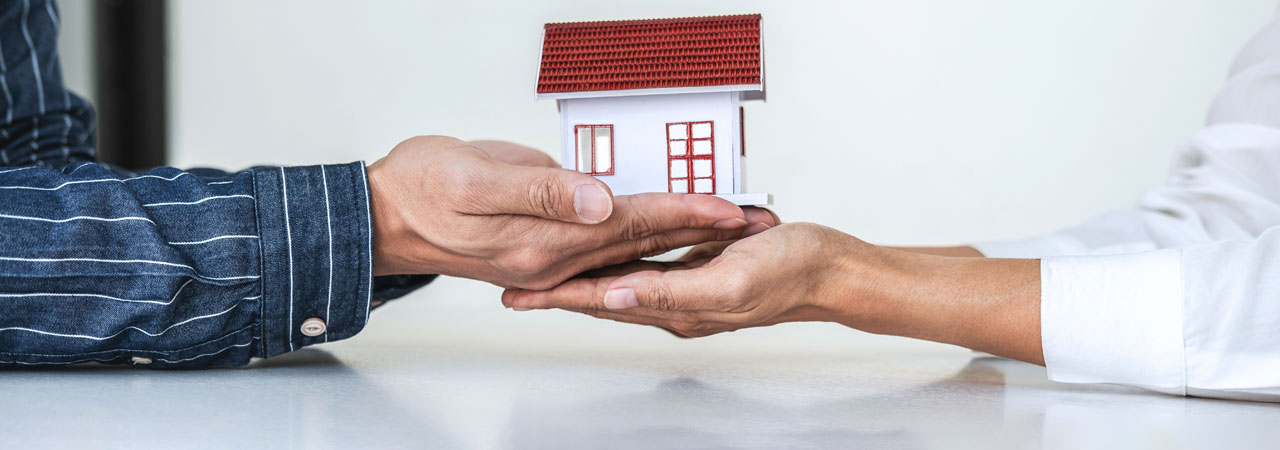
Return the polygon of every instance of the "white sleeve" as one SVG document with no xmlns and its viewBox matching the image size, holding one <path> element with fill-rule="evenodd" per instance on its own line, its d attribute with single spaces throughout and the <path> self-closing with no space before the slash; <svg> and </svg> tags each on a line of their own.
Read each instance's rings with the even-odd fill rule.
<svg viewBox="0 0 1280 450">
<path fill-rule="evenodd" d="M 1140 386 L 1172 394 L 1280 401 L 1280 227 L 1274 227 L 1253 241 L 1224 241 L 1129 255 L 1045 257 L 1041 266 L 1042 281 L 1041 326 L 1045 360 L 1051 380 L 1075 383 L 1113 383 Z"/>
<path fill-rule="evenodd" d="M 1146 195 L 1137 207 L 1101 216 L 1081 226 L 1038 238 L 976 245 L 986 256 L 1041 257 L 1041 316 L 1043 351 L 1050 378 L 1062 382 L 1101 382 L 1141 386 L 1173 394 L 1272 400 L 1280 400 L 1280 25 L 1273 21 L 1239 54 L 1228 82 L 1211 107 L 1207 127 L 1196 135 L 1175 166 L 1167 185 Z"/>
<path fill-rule="evenodd" d="M 1227 239 L 1253 240 L 1265 230 L 1280 224 L 1280 21 L 1273 21 L 1249 42 L 1237 57 L 1226 84 L 1216 97 L 1209 113 L 1207 126 L 1192 137 L 1174 165 L 1166 185 L 1146 194 L 1135 207 L 1102 215 L 1076 227 L 1035 238 L 972 244 L 988 257 L 1038 258 L 1047 256 L 1117 254 L 1178 247 Z"/>
</svg>

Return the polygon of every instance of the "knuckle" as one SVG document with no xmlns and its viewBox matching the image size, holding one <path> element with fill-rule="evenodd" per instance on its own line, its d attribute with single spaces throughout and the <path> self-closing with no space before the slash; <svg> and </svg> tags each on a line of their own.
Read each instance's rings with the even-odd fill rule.
<svg viewBox="0 0 1280 450">
<path fill-rule="evenodd" d="M 626 240 L 637 240 L 653 234 L 657 228 L 656 221 L 650 216 L 644 213 L 634 212 L 629 218 L 622 230 L 622 238 Z"/>
<path fill-rule="evenodd" d="M 815 241 L 821 238 L 827 237 L 833 230 L 824 226 L 813 223 L 802 222 L 798 223 L 786 224 L 782 226 L 797 234 L 801 238 L 806 240 Z"/>
<path fill-rule="evenodd" d="M 660 234 L 637 241 L 635 251 L 639 258 L 646 258 L 662 254 L 673 249 L 676 243 L 674 238 L 671 236 Z"/>
<path fill-rule="evenodd" d="M 438 188 L 453 192 L 448 198 L 457 201 L 473 203 L 490 198 L 492 186 L 483 177 L 471 170 L 454 168 L 454 170 L 441 170 L 435 178 Z"/>
<path fill-rule="evenodd" d="M 749 282 L 746 276 L 739 273 L 725 278 L 719 290 L 724 294 L 723 299 L 727 302 L 736 302 L 744 297 L 749 290 Z"/>
<path fill-rule="evenodd" d="M 559 212 L 564 210 L 565 204 L 565 200 L 561 194 L 559 183 L 552 177 L 544 176 L 536 179 L 529 184 L 527 199 L 530 209 L 536 214 L 543 217 L 552 217 L 557 216 Z"/>
<path fill-rule="evenodd" d="M 589 308 L 602 312 L 607 310 L 603 302 L 604 297 L 607 295 L 609 287 L 613 280 L 609 278 L 598 278 L 591 281 L 584 292 L 591 297 L 594 301 L 589 302 Z"/>
<path fill-rule="evenodd" d="M 667 285 L 659 283 L 653 286 L 650 291 L 650 303 L 649 307 L 656 310 L 665 311 L 672 311 L 677 309 L 677 302 L 675 298 L 674 293 Z"/>
<path fill-rule="evenodd" d="M 528 280 L 547 269 L 552 263 L 552 257 L 548 252 L 527 248 L 511 253 L 500 258 L 500 264 L 507 271 L 514 275 L 527 281 Z"/>
</svg>

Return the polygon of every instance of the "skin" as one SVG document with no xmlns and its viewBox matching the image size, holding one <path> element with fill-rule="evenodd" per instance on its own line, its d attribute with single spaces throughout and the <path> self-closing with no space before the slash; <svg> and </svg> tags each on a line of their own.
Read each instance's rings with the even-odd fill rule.
<svg viewBox="0 0 1280 450">
<path fill-rule="evenodd" d="M 374 271 L 375 275 L 433 273 L 476 279 L 502 286 L 532 289 L 548 289 L 583 271 L 651 256 L 690 245 L 742 237 L 776 223 L 773 215 L 761 209 L 744 209 L 722 199 L 703 195 L 655 193 L 614 197 L 606 184 L 588 175 L 561 168 L 542 151 L 498 140 L 467 142 L 443 136 L 420 136 L 404 141 L 367 168 L 373 228 Z"/>
<path fill-rule="evenodd" d="M 701 245 L 674 263 L 639 261 L 592 271 L 549 290 L 508 289 L 503 296 L 504 305 L 520 310 L 558 308 L 612 320 L 661 327 L 683 337 L 699 337 L 751 327 L 767 326 L 784 322 L 829 321 L 872 333 L 897 335 L 953 344 L 1042 365 L 1039 260 L 989 259 L 969 247 L 898 249 L 872 245 L 839 231 L 815 224 L 796 223 L 776 226 L 745 239 Z"/>
</svg>

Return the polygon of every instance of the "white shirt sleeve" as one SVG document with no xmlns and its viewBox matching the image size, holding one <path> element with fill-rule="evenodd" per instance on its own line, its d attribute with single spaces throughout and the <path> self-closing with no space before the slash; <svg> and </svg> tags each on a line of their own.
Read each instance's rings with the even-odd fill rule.
<svg viewBox="0 0 1280 450">
<path fill-rule="evenodd" d="M 1166 185 L 1145 195 L 1134 208 L 1104 214 L 1078 226 L 1047 235 L 1028 239 L 979 243 L 972 245 L 986 256 L 1036 258 L 1048 256 L 1129 253 L 1230 239 L 1255 239 L 1264 231 L 1280 223 L 1280 21 L 1272 20 L 1238 55 L 1226 84 L 1216 97 L 1208 115 L 1207 126 L 1192 137 L 1175 162 Z"/>
<path fill-rule="evenodd" d="M 1042 282 L 1041 317 L 1044 356 L 1051 380 L 1065 382 L 1097 382 L 1136 385 L 1174 394 L 1253 399 L 1280 400 L 1280 22 L 1272 21 L 1239 53 L 1225 88 L 1216 97 L 1205 128 L 1196 134 L 1178 159 L 1166 185 L 1149 193 L 1132 209 L 1106 214 L 1077 227 L 1033 239 L 976 244 L 977 249 L 990 257 L 1041 257 Z"/>
</svg>

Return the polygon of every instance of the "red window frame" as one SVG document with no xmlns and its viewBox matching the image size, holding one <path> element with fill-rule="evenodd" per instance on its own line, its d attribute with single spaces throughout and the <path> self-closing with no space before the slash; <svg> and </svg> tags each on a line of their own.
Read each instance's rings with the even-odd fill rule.
<svg viewBox="0 0 1280 450">
<path fill-rule="evenodd" d="M 715 146 L 714 139 L 715 134 L 714 121 L 694 121 L 692 122 L 674 122 L 666 124 L 667 144 L 665 151 L 668 157 L 668 192 L 675 192 L 671 187 L 671 182 L 682 179 L 688 183 L 686 193 L 695 193 L 694 186 L 696 180 L 711 180 L 711 192 L 700 192 L 704 194 L 716 194 Z M 683 155 L 671 155 L 670 149 L 673 142 L 683 140 L 671 138 L 671 127 L 676 125 L 683 125 L 685 129 L 685 151 Z M 707 177 L 694 177 L 693 162 L 698 160 L 708 160 L 711 168 L 711 175 Z M 673 177 L 671 166 L 673 160 L 685 160 L 687 173 L 682 177 Z M 706 124 L 710 126 L 710 135 L 705 138 L 693 138 L 692 131 L 693 125 Z M 711 150 L 709 154 L 703 155 L 695 155 L 693 151 L 693 144 L 697 141 L 706 141 L 710 144 Z"/>
<path fill-rule="evenodd" d="M 614 171 L 616 167 L 616 149 L 613 126 L 610 124 L 587 124 L 574 126 L 575 158 L 575 168 L 581 167 L 581 150 L 580 145 L 579 132 L 584 129 L 589 129 L 591 133 L 591 164 L 588 171 L 581 172 L 591 175 L 614 175 Z M 598 171 L 596 164 L 596 129 L 606 128 L 609 129 L 610 146 L 609 150 L 610 154 L 610 166 L 608 171 Z"/>
<path fill-rule="evenodd" d="M 744 107 L 740 107 L 739 127 L 740 133 L 740 142 L 739 140 L 741 156 L 745 157 L 745 116 Z"/>
</svg>

